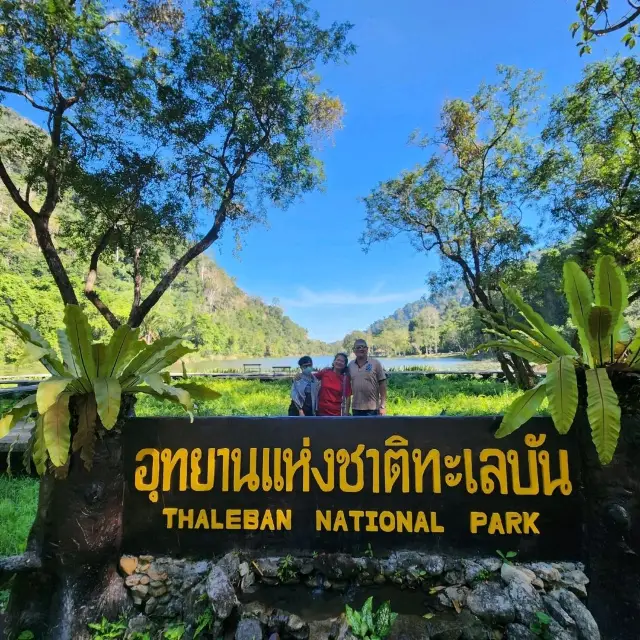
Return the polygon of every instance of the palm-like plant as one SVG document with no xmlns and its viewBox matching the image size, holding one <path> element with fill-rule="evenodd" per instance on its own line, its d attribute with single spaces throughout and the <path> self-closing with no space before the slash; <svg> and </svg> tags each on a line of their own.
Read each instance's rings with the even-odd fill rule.
<svg viewBox="0 0 640 640">
<path fill-rule="evenodd" d="M 65 305 L 64 328 L 58 331 L 58 338 L 62 361 L 38 331 L 14 317 L 11 321 L 0 321 L 2 325 L 13 332 L 24 342 L 26 357 L 32 361 L 39 360 L 52 375 L 40 383 L 36 393 L 19 401 L 0 420 L 0 437 L 4 436 L 22 419 L 29 419 L 36 411 L 35 428 L 30 445 L 31 454 L 38 473 L 43 474 L 49 460 L 54 467 L 65 467 L 71 451 L 78 452 L 86 467 L 91 468 L 96 437 L 100 426 L 107 430 L 113 429 L 120 414 L 123 395 L 144 393 L 179 404 L 193 417 L 193 399 L 214 399 L 220 395 L 211 389 L 183 380 L 173 383 L 165 369 L 185 355 L 196 350 L 184 345 L 181 337 L 164 337 L 149 345 L 139 338 L 139 329 L 123 325 L 113 333 L 108 343 L 93 342 L 89 321 L 78 305 Z M 77 421 L 72 420 L 70 401 L 73 397 Z"/>
<path fill-rule="evenodd" d="M 640 330 L 632 337 L 622 315 L 627 305 L 628 287 L 623 273 L 610 256 L 603 256 L 597 262 L 593 289 L 587 276 L 574 261 L 564 263 L 564 289 L 573 323 L 577 329 L 579 341 L 579 352 L 575 349 L 513 290 L 505 286 L 501 287 L 506 298 L 520 311 L 526 322 L 508 321 L 498 314 L 481 311 L 489 333 L 497 335 L 498 339 L 482 344 L 471 352 L 492 348 L 508 351 L 526 358 L 533 362 L 547 365 L 547 378 L 513 402 L 505 414 L 496 436 L 503 437 L 513 432 L 533 416 L 546 396 L 554 425 L 559 433 L 566 434 L 572 426 L 578 407 L 578 385 L 576 368 L 584 369 L 587 388 L 587 413 L 593 440 L 601 464 L 611 463 L 619 438 L 621 413 L 617 394 L 614 390 L 609 375 L 609 370 L 640 371 Z"/>
</svg>

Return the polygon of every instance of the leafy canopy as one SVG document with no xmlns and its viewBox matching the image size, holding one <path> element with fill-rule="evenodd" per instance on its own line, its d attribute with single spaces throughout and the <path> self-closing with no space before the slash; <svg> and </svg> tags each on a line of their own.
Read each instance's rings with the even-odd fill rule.
<svg viewBox="0 0 640 640">
<path fill-rule="evenodd" d="M 80 215 L 61 229 L 88 261 L 84 294 L 115 329 L 125 319 L 110 308 L 99 288 L 99 262 L 118 252 L 130 263 L 134 296 L 127 323 L 138 327 L 181 271 L 220 237 L 225 226 L 233 226 L 238 234 L 263 216 L 266 201 L 282 207 L 319 184 L 323 172 L 312 147 L 319 134 L 330 134 L 340 123 L 343 107 L 337 98 L 320 91 L 316 65 L 342 60 L 354 50 L 347 40 L 348 23 L 319 27 L 317 14 L 300 0 L 267 0 L 257 3 L 241 0 L 200 0 L 183 7 L 161 0 L 67 3 L 57 0 L 38 0 L 28 3 L 0 0 L 0 99 L 9 95 L 41 113 L 47 129 L 10 133 L 0 146 L 0 180 L 16 205 L 33 223 L 38 243 L 65 303 L 78 304 L 77 288 L 69 276 L 52 238 L 50 219 L 62 199 L 74 200 Z M 157 270 L 157 251 L 168 248 L 179 256 L 167 270 Z M 146 278 L 154 286 L 142 290 Z M 16 160 L 23 169 L 16 173 Z"/>
</svg>

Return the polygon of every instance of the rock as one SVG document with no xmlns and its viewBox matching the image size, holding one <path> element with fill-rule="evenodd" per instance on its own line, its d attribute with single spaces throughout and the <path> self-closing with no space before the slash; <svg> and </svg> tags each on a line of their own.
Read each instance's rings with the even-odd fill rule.
<svg viewBox="0 0 640 640">
<path fill-rule="evenodd" d="M 136 585 L 131 588 L 132 594 L 136 595 L 144 599 L 147 595 L 150 588 L 146 585 L 142 585 L 138 584 L 139 585 Z"/>
<path fill-rule="evenodd" d="M 375 584 L 380 585 L 385 584 L 386 580 L 385 576 L 383 574 L 379 574 L 375 576 L 374 575 L 373 581 Z"/>
<path fill-rule="evenodd" d="M 427 626 L 428 637 L 434 640 L 486 640 L 488 636 L 486 628 L 481 621 L 467 610 L 463 610 L 460 614 L 453 614 L 453 618 L 450 614 L 438 615 L 428 621 Z"/>
<path fill-rule="evenodd" d="M 560 571 L 549 563 L 537 562 L 539 563 L 531 563 L 523 566 L 533 571 L 535 575 L 546 583 L 552 583 L 559 582 L 561 578 Z"/>
<path fill-rule="evenodd" d="M 444 570 L 444 560 L 442 556 L 434 555 L 422 555 L 422 566 L 428 575 L 433 577 L 438 576 L 442 574 Z"/>
<path fill-rule="evenodd" d="M 249 572 L 241 578 L 240 588 L 243 593 L 245 593 L 254 588 L 256 580 L 254 572 Z"/>
<path fill-rule="evenodd" d="M 262 640 L 263 634 L 262 626 L 258 620 L 254 618 L 243 618 L 239 623 L 236 629 L 235 636 L 235 640 Z"/>
<path fill-rule="evenodd" d="M 564 628 L 571 631 L 576 629 L 576 623 L 564 610 L 556 599 L 552 598 L 547 595 L 543 595 L 542 598 L 548 613 L 552 618 Z"/>
<path fill-rule="evenodd" d="M 206 592 L 212 607 L 217 618 L 221 620 L 228 618 L 238 604 L 234 588 L 229 580 L 227 575 L 220 566 L 215 565 L 211 570 L 207 579 L 206 586 Z"/>
<path fill-rule="evenodd" d="M 535 574 L 531 572 L 507 563 L 503 563 L 500 571 L 502 580 L 506 583 L 509 584 L 513 582 L 523 582 L 527 584 L 531 584 L 532 580 L 535 579 Z"/>
<path fill-rule="evenodd" d="M 237 553 L 231 553 L 227 554 L 215 564 L 220 567 L 224 572 L 229 580 L 233 585 L 237 585 L 240 581 L 241 576 L 240 573 L 240 560 Z"/>
<path fill-rule="evenodd" d="M 451 605 L 455 607 L 454 601 L 457 602 L 460 607 L 463 607 L 466 603 L 468 595 L 469 589 L 465 587 L 455 586 L 450 586 L 445 589 L 444 593 L 451 603 Z"/>
<path fill-rule="evenodd" d="M 147 600 L 147 601 L 145 605 L 145 614 L 149 615 L 153 613 L 154 613 L 157 608 L 158 604 L 157 600 L 152 597 Z"/>
<path fill-rule="evenodd" d="M 296 640 L 307 640 L 309 636 L 309 625 L 298 616 L 294 614 L 289 614 L 284 627 L 285 635 L 286 637 L 290 637 Z"/>
<path fill-rule="evenodd" d="M 579 640 L 600 640 L 601 637 L 595 620 L 589 611 L 575 594 L 565 589 L 560 589 L 550 592 L 549 597 L 557 601 L 565 612 L 574 620 L 578 633 Z"/>
<path fill-rule="evenodd" d="M 488 570 L 492 572 L 496 572 L 500 570 L 503 563 L 501 559 L 496 557 L 490 557 L 479 559 L 479 563 Z"/>
<path fill-rule="evenodd" d="M 139 614 L 129 619 L 125 638 L 137 633 L 141 634 L 148 631 L 152 628 L 152 624 L 149 618 L 143 614 Z"/>
<path fill-rule="evenodd" d="M 320 554 L 314 561 L 315 569 L 331 580 L 344 581 L 357 577 L 360 571 L 360 567 L 354 558 L 347 554 L 337 553 L 331 554 Z"/>
<path fill-rule="evenodd" d="M 513 623 L 506 626 L 506 640 L 540 640 L 537 636 L 526 627 L 521 624 L 517 623 Z"/>
<path fill-rule="evenodd" d="M 166 586 L 162 585 L 162 586 L 151 587 L 149 590 L 149 594 L 154 597 L 158 597 L 162 596 L 168 592 L 166 591 L 168 591 Z"/>
<path fill-rule="evenodd" d="M 303 562 L 299 570 L 301 575 L 306 576 L 310 575 L 314 570 L 314 566 L 313 562 L 309 561 L 305 561 L 307 562 Z"/>
<path fill-rule="evenodd" d="M 279 557 L 267 557 L 265 558 L 259 558 L 254 561 L 254 563 L 261 578 L 277 578 L 280 565 L 282 559 Z"/>
<path fill-rule="evenodd" d="M 473 582 L 477 579 L 479 575 L 483 574 L 486 570 L 482 565 L 472 560 L 462 560 L 462 565 L 464 573 L 464 577 L 465 581 L 469 584 Z"/>
<path fill-rule="evenodd" d="M 128 587 L 132 587 L 138 585 L 140 582 L 141 577 L 138 575 L 134 574 L 132 575 L 128 575 L 125 579 L 125 585 Z"/>
<path fill-rule="evenodd" d="M 327 640 L 327 638 L 335 637 L 337 629 L 337 619 L 326 619 L 328 620 L 311 621 L 309 624 L 309 640 Z"/>
<path fill-rule="evenodd" d="M 472 612 L 481 619 L 489 623 L 506 624 L 515 620 L 515 609 L 510 599 L 496 583 L 481 583 L 476 586 L 467 598 L 467 605 Z"/>
<path fill-rule="evenodd" d="M 445 582 L 450 585 L 462 584 L 464 581 L 464 573 L 460 570 L 450 570 L 445 573 L 444 578 Z"/>
<path fill-rule="evenodd" d="M 152 564 L 146 573 L 151 581 L 162 581 L 166 580 L 168 576 L 166 572 L 159 570 L 155 564 Z"/>
<path fill-rule="evenodd" d="M 534 588 L 531 583 L 515 580 L 508 584 L 506 591 L 516 611 L 516 621 L 528 626 L 537 620 L 536 612 L 544 611 L 544 606 L 541 598 Z"/>
<path fill-rule="evenodd" d="M 587 592 L 586 585 L 589 584 L 589 578 L 580 570 L 576 569 L 576 570 L 566 572 L 562 576 L 559 584 L 579 596 L 585 598 L 587 597 Z"/>
<path fill-rule="evenodd" d="M 241 562 L 239 566 L 239 573 L 241 578 L 245 576 L 252 571 L 251 570 L 251 569 L 248 562 Z"/>
<path fill-rule="evenodd" d="M 119 561 L 119 565 L 123 573 L 128 576 L 132 574 L 136 569 L 138 565 L 138 558 L 131 556 L 122 556 Z"/>
<path fill-rule="evenodd" d="M 146 585 L 148 585 L 151 581 L 149 576 L 147 575 L 143 575 L 139 577 L 139 584 Z"/>
<path fill-rule="evenodd" d="M 387 636 L 388 640 L 428 640 L 435 636 L 430 636 L 427 630 L 427 621 L 421 617 L 416 615 L 400 615 L 395 621 L 391 629 L 389 636 Z"/>
</svg>

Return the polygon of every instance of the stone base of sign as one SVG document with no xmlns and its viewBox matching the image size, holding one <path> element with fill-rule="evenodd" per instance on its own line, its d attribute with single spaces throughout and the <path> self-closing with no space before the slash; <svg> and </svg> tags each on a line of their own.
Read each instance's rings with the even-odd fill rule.
<svg viewBox="0 0 640 640">
<path fill-rule="evenodd" d="M 584 602 L 589 581 L 580 563 L 546 563 L 508 564 L 495 557 L 463 559 L 411 552 L 396 552 L 387 558 L 355 557 L 344 554 L 319 554 L 312 557 L 253 557 L 232 553 L 216 561 L 195 561 L 152 556 L 122 557 L 120 567 L 133 603 L 139 614 L 130 621 L 130 632 L 161 629 L 176 620 L 183 622 L 188 633 L 193 633 L 201 622 L 208 620 L 208 637 L 241 640 L 277 638 L 281 640 L 348 640 L 352 638 L 343 616 L 322 620 L 305 620 L 294 611 L 286 611 L 261 602 L 269 588 L 295 584 L 298 588 L 342 592 L 358 587 L 361 595 L 376 595 L 376 589 L 386 584 L 385 599 L 391 584 L 397 588 L 396 609 L 403 598 L 403 590 L 411 590 L 424 596 L 422 609 L 413 615 L 399 615 L 389 638 L 459 640 L 534 640 L 539 636 L 530 631 L 531 624 L 536 622 L 538 613 L 546 613 L 550 619 L 546 636 L 562 640 L 600 640 L 600 632 Z"/>
</svg>

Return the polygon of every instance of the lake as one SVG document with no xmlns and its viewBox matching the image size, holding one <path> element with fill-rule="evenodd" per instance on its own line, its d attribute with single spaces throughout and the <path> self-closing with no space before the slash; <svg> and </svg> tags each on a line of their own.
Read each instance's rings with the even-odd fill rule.
<svg viewBox="0 0 640 640">
<path fill-rule="evenodd" d="M 384 365 L 384 369 L 421 366 L 428 366 L 437 370 L 457 371 L 474 370 L 494 371 L 500 368 L 497 362 L 490 360 L 477 360 L 451 356 L 422 358 L 418 357 L 382 357 L 377 359 Z M 263 370 L 269 370 L 275 366 L 289 366 L 296 369 L 299 356 L 275 357 L 254 357 L 248 356 L 243 358 L 227 359 L 208 359 L 186 363 L 188 372 L 208 372 L 223 369 L 236 369 L 242 371 L 244 364 L 260 364 Z M 330 366 L 333 360 L 333 356 L 327 355 L 312 356 L 314 367 L 319 368 Z M 179 364 L 171 370 L 180 371 Z"/>
</svg>

